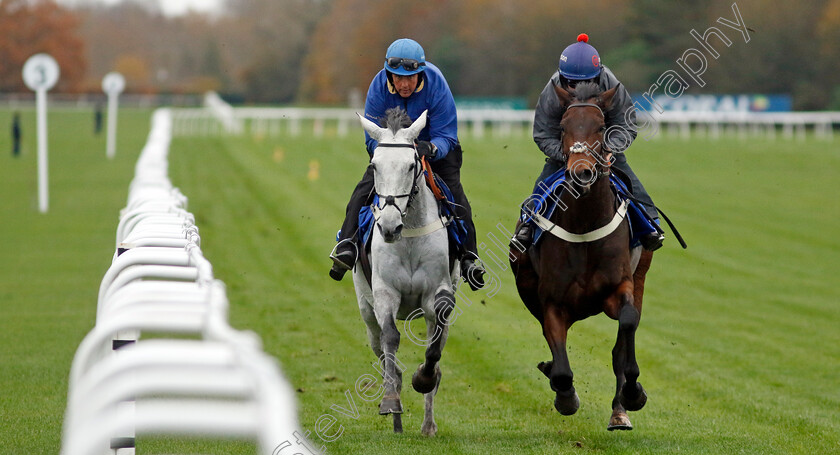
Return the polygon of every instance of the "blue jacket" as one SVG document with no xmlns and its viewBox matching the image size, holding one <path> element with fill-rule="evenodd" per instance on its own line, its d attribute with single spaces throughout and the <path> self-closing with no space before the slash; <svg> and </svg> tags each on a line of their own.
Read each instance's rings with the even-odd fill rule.
<svg viewBox="0 0 840 455">
<path fill-rule="evenodd" d="M 398 106 L 404 108 L 412 120 L 416 120 L 424 110 L 428 110 L 427 124 L 416 139 L 420 141 L 430 141 L 438 148 L 434 161 L 444 158 L 458 143 L 457 134 L 457 116 L 453 95 L 443 75 L 435 65 L 426 61 L 426 68 L 420 75 L 418 85 L 413 94 L 406 98 L 400 96 L 389 81 L 385 69 L 380 70 L 371 83 L 367 95 L 365 106 L 365 117 L 378 125 L 385 117 L 385 110 Z M 367 151 L 371 156 L 378 143 L 365 132 Z"/>
</svg>

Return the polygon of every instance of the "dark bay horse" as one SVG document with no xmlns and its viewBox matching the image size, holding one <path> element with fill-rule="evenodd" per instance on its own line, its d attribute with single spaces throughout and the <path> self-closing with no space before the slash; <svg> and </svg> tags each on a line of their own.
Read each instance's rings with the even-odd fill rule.
<svg viewBox="0 0 840 455">
<path fill-rule="evenodd" d="M 513 242 L 511 248 L 511 264 L 520 296 L 528 309 L 541 324 L 553 358 L 537 366 L 550 379 L 550 387 L 556 394 L 554 406 L 562 415 L 573 415 L 579 407 L 579 400 L 573 384 L 573 375 L 566 350 L 567 332 L 574 322 L 602 313 L 619 322 L 617 339 L 612 352 L 616 389 L 608 430 L 633 429 L 626 412 L 639 410 L 646 404 L 647 395 L 638 380 L 639 370 L 635 355 L 635 333 L 640 320 L 645 277 L 652 261 L 652 252 L 642 251 L 641 247 L 630 249 L 630 228 L 623 212 L 625 208 L 612 189 L 609 181 L 611 156 L 602 146 L 606 129 L 604 112 L 609 110 L 616 88 L 602 92 L 596 84 L 584 83 L 571 92 L 556 86 L 555 91 L 565 111 L 561 121 L 563 150 L 567 167 L 565 188 L 559 195 L 559 204 L 549 219 L 531 215 L 545 231 L 540 242 L 529 250 Z"/>
</svg>

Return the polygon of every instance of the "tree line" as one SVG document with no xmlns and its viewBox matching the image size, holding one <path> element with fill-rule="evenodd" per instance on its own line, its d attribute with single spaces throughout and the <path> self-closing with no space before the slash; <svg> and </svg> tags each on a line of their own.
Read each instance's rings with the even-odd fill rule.
<svg viewBox="0 0 840 455">
<path fill-rule="evenodd" d="M 678 61 L 691 49 L 703 52 L 707 61 L 699 84 L 683 71 L 688 93 L 791 93 L 796 109 L 840 109 L 840 0 L 711 0 L 704 2 L 657 0 L 594 0 L 587 2 L 544 0 L 390 0 L 382 3 L 365 0 L 226 0 L 223 13 L 214 15 L 192 14 L 167 18 L 153 1 L 127 0 L 109 7 L 93 0 L 77 0 L 70 9 L 51 0 L 0 0 L 0 92 L 25 91 L 19 73 L 25 59 L 37 52 L 50 52 L 61 65 L 62 77 L 57 90 L 68 92 L 99 92 L 102 75 L 117 70 L 125 76 L 131 93 L 199 93 L 214 89 L 235 102 L 262 103 L 346 104 L 350 92 L 365 92 L 373 75 L 382 67 L 386 46 L 396 38 L 411 37 L 423 45 L 428 59 L 441 67 L 457 97 L 522 97 L 533 103 L 556 66 L 561 52 L 581 32 L 588 33 L 602 60 L 634 94 L 648 91 L 667 71 L 679 69 Z M 737 22 L 736 7 L 749 37 L 720 21 Z M 727 39 L 706 32 L 713 26 Z M 705 36 L 710 52 L 694 35 Z"/>
</svg>

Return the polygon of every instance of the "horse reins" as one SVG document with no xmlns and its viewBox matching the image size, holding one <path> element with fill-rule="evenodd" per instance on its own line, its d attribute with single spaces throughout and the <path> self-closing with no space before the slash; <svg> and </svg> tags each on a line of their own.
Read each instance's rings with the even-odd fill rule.
<svg viewBox="0 0 840 455">
<path fill-rule="evenodd" d="M 569 148 L 569 154 L 582 153 L 586 153 L 591 147 L 584 143 L 577 142 Z M 605 119 L 605 115 L 602 109 L 599 105 L 592 103 L 575 103 L 566 107 L 566 111 L 575 107 L 592 107 L 597 108 L 603 119 Z M 604 169 L 598 172 L 598 178 L 609 176 L 611 171 L 609 166 L 604 164 L 601 160 L 597 159 L 596 160 Z M 601 143 L 602 149 L 603 149 L 605 143 Z M 561 140 L 562 142 L 562 135 Z"/>
<path fill-rule="evenodd" d="M 571 243 L 587 243 L 602 239 L 614 232 L 625 219 L 627 210 L 627 201 L 623 200 L 617 209 L 612 219 L 606 224 L 596 229 L 586 233 L 578 234 L 570 232 L 537 213 L 531 215 L 532 218 L 539 227 L 545 231 L 561 239 Z M 575 142 L 569 149 L 569 154 L 581 153 L 585 153 L 592 148 L 587 144 L 579 142 Z M 592 107 L 597 108 L 602 117 L 605 118 L 603 111 L 597 104 L 589 103 L 578 103 L 569 105 L 566 109 L 570 109 L 574 107 Z M 607 165 L 605 171 L 598 172 L 598 178 L 610 175 L 610 170 Z M 599 159 L 598 163 L 603 165 Z"/>
<path fill-rule="evenodd" d="M 624 200 L 611 223 L 595 231 L 582 235 L 570 233 L 555 225 L 546 219 L 536 220 L 540 227 L 549 232 L 565 240 L 572 242 L 581 242 L 592 241 L 595 237 L 600 238 L 612 232 L 618 225 L 610 226 L 616 223 L 616 219 L 622 211 L 626 212 L 625 202 Z M 625 197 L 639 204 L 652 207 L 660 213 L 675 235 L 675 236 L 684 250 L 688 246 L 671 221 L 667 216 L 660 208 L 640 200 L 634 197 L 630 194 L 624 193 Z M 578 103 L 569 105 L 566 109 L 567 110 L 573 107 L 596 107 L 604 119 L 606 118 L 602 109 L 599 105 L 591 103 Z M 583 153 L 586 151 L 581 149 L 591 148 L 583 144 L 577 142 L 569 149 L 570 153 Z M 599 178 L 605 175 L 609 175 L 611 171 L 608 166 L 606 171 L 599 174 Z M 657 226 L 655 226 L 658 231 L 664 232 Z M 623 212 L 620 217 L 623 218 Z"/>
<path fill-rule="evenodd" d="M 379 143 L 376 147 L 405 148 L 411 148 L 415 150 L 415 169 L 412 184 L 412 189 L 407 193 L 395 195 L 386 195 L 384 196 L 378 193 L 374 186 L 374 192 L 380 199 L 384 198 L 386 204 L 380 208 L 378 203 L 375 208 L 379 211 L 384 210 L 387 206 L 392 205 L 405 217 L 405 211 L 401 210 L 396 204 L 396 199 L 399 198 L 407 197 L 406 211 L 413 198 L 419 191 L 418 187 L 417 180 L 422 170 L 421 162 L 417 155 L 416 150 L 413 144 L 383 143 Z"/>
<path fill-rule="evenodd" d="M 380 208 L 378 204 L 374 206 L 374 218 L 378 221 L 378 213 L 389 205 L 393 205 L 401 214 L 401 216 L 405 216 L 406 212 L 412 201 L 414 196 L 419 193 L 418 179 L 423 172 L 427 170 L 431 176 L 431 168 L 423 157 L 419 157 L 413 144 L 381 143 L 377 146 L 399 148 L 411 148 L 415 149 L 415 168 L 413 180 L 413 184 L 411 192 L 400 195 L 391 195 L 385 196 L 385 205 Z M 414 237 L 421 237 L 427 235 L 440 229 L 444 229 L 448 225 L 449 221 L 442 217 L 438 217 L 435 221 L 427 225 L 421 227 L 404 229 L 402 235 L 407 238 Z M 401 211 L 397 205 L 395 199 L 402 197 L 409 197 L 406 206 L 406 211 Z M 443 197 L 436 185 L 431 189 L 436 198 Z M 374 193 L 381 198 L 383 197 L 374 188 Z"/>
</svg>

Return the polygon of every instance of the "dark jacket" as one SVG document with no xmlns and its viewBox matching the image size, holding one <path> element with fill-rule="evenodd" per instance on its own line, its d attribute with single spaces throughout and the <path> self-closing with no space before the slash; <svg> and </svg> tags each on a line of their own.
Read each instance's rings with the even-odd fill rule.
<svg viewBox="0 0 840 455">
<path fill-rule="evenodd" d="M 550 158 L 559 161 L 564 161 L 561 145 L 560 121 L 565 111 L 561 106 L 553 85 L 560 85 L 560 77 L 559 72 L 555 72 L 541 93 L 535 111 L 533 134 L 534 140 L 542 152 Z M 637 136 L 636 114 L 632 99 L 622 84 L 614 96 L 611 109 L 605 112 L 607 131 L 605 138 L 608 148 L 614 152 L 624 152 Z M 608 90 L 621 84 L 607 67 L 603 66 L 599 76 L 598 83 L 602 90 Z"/>
</svg>

